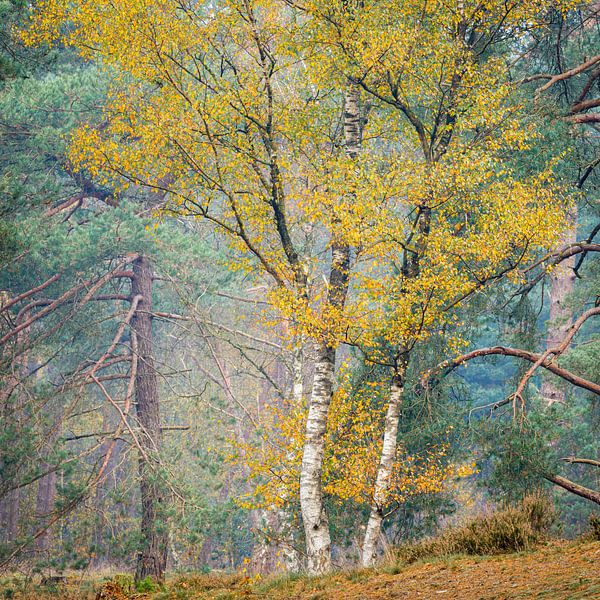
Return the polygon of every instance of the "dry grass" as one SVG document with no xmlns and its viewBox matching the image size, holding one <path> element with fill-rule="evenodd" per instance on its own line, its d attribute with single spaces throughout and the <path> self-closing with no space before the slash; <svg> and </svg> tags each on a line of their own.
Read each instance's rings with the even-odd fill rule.
<svg viewBox="0 0 600 600">
<path fill-rule="evenodd" d="M 243 576 L 215 575 L 180 577 L 170 580 L 165 590 L 149 594 L 126 593 L 114 587 L 105 587 L 113 596 L 105 595 L 106 600 L 374 600 L 430 600 L 438 598 L 452 600 L 587 600 L 600 599 L 600 542 L 572 543 L 554 541 L 530 552 L 482 557 L 452 557 L 434 558 L 402 567 L 390 566 L 379 569 L 359 570 L 318 578 L 298 577 L 280 577 L 254 583 Z M 25 593 L 15 590 L 12 596 L 15 600 L 94 600 L 100 587 L 96 581 L 94 590 L 78 583 L 71 583 L 61 589 L 50 591 L 31 589 Z M 0 589 L 6 591 L 6 581 Z"/>
<path fill-rule="evenodd" d="M 437 537 L 397 548 L 394 552 L 396 559 L 404 563 L 410 563 L 424 558 L 464 554 L 469 555 L 492 555 L 519 552 L 533 549 L 541 542 L 547 539 L 549 531 L 556 519 L 556 514 L 552 505 L 546 497 L 540 494 L 528 495 L 519 505 L 500 510 L 491 514 L 474 518 L 462 526 L 448 529 Z"/>
<path fill-rule="evenodd" d="M 521 600 L 532 598 L 547 600 L 583 600 L 600 599 L 600 541 L 590 541 L 589 537 L 575 542 L 547 541 L 547 532 L 554 519 L 554 512 L 544 499 L 535 496 L 527 499 L 522 505 L 473 520 L 461 527 L 449 530 L 440 537 L 401 549 L 397 558 L 378 569 L 362 569 L 337 573 L 326 577 L 312 578 L 300 575 L 271 577 L 263 580 L 254 580 L 239 574 L 217 574 L 177 576 L 171 577 L 163 589 L 144 593 L 136 592 L 128 576 L 113 576 L 109 581 L 70 579 L 66 583 L 49 590 L 17 578 L 6 578 L 0 581 L 0 598 L 19 600 L 287 600 L 374 600 L 446 598 L 450 600 Z"/>
</svg>

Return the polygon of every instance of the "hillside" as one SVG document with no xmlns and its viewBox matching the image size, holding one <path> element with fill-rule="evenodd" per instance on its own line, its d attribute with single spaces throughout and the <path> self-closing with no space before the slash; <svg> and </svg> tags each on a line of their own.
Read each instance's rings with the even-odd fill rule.
<svg viewBox="0 0 600 600">
<path fill-rule="evenodd" d="M 509 600 L 536 598 L 550 600 L 600 599 L 600 542 L 585 543 L 553 542 L 533 552 L 490 557 L 459 556 L 420 562 L 404 568 L 389 566 L 378 569 L 350 571 L 322 578 L 293 577 L 256 580 L 240 575 L 207 575 L 172 577 L 164 590 L 142 593 L 129 590 L 126 576 L 116 576 L 110 581 L 99 584 L 97 580 L 69 579 L 68 585 L 50 590 L 31 585 L 24 589 L 13 580 L 5 579 L 0 591 L 5 598 L 47 600 L 53 599 L 72 600 L 231 600 L 253 599 L 284 600 L 339 600 L 354 599 L 371 600 L 412 599 Z"/>
<path fill-rule="evenodd" d="M 212 599 L 245 598 L 316 600 L 374 599 L 425 599 L 442 598 L 468 600 L 501 600 L 531 598 L 566 600 L 600 598 L 600 542 L 582 545 L 561 543 L 549 545 L 535 552 L 493 557 L 458 557 L 415 564 L 394 573 L 394 569 L 356 571 L 319 579 L 302 579 L 295 581 L 266 582 L 261 585 L 224 588 L 217 586 L 187 597 Z M 180 597 L 173 593 L 172 598 Z"/>
</svg>

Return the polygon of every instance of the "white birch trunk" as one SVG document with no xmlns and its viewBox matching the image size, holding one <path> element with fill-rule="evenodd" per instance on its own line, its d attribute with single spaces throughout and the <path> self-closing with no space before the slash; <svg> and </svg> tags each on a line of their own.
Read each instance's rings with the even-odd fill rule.
<svg viewBox="0 0 600 600">
<path fill-rule="evenodd" d="M 318 344 L 314 378 L 308 413 L 300 478 L 300 502 L 306 540 L 308 573 L 313 575 L 326 573 L 331 570 L 331 541 L 328 521 L 323 501 L 322 486 L 322 477 L 325 440 L 329 408 L 332 396 L 335 376 L 336 347 L 322 342 Z M 343 310 L 348 290 L 350 259 L 350 249 L 345 240 L 332 238 L 332 253 L 327 302 L 329 306 L 339 310 Z M 361 138 L 360 93 L 358 86 L 349 83 L 346 90 L 344 112 L 344 130 L 346 154 L 354 159 L 360 150 Z M 331 221 L 335 221 L 334 214 Z"/>
<path fill-rule="evenodd" d="M 295 345 L 293 351 L 292 374 L 293 379 L 292 384 L 292 397 L 295 405 L 300 405 L 304 396 L 304 356 L 303 349 L 304 341 L 301 337 Z"/>
<path fill-rule="evenodd" d="M 326 429 L 329 407 L 333 388 L 335 351 L 323 345 L 318 348 L 314 379 L 307 420 L 300 480 L 300 497 L 302 516 L 305 532 L 307 556 L 307 569 L 310 574 L 320 574 L 328 572 L 331 568 L 331 541 L 327 516 L 323 505 L 322 486 L 322 472 Z"/>
<path fill-rule="evenodd" d="M 396 375 L 393 379 L 390 391 L 390 396 L 387 409 L 383 445 L 375 485 L 369 520 L 367 526 L 364 539 L 362 553 L 362 565 L 367 567 L 373 564 L 377 556 L 378 543 L 380 538 L 383 515 L 390 487 L 391 478 L 397 449 L 397 436 L 403 390 L 400 377 Z"/>
</svg>

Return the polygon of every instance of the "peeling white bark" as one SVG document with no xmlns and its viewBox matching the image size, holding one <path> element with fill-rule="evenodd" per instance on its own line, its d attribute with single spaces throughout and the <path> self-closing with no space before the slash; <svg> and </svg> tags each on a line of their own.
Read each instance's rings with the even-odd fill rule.
<svg viewBox="0 0 600 600">
<path fill-rule="evenodd" d="M 300 479 L 300 502 L 306 540 L 307 556 L 307 569 L 310 574 L 322 574 L 331 570 L 331 541 L 328 521 L 323 501 L 322 486 L 322 477 L 325 440 L 329 408 L 332 396 L 335 376 L 336 346 L 321 342 L 317 345 L 317 354 L 312 392 L 310 398 L 305 437 Z M 331 244 L 332 250 L 331 267 L 328 285 L 327 304 L 334 309 L 343 310 L 348 291 L 350 260 L 350 249 L 347 243 L 334 235 Z M 360 150 L 361 140 L 360 92 L 357 85 L 349 83 L 346 90 L 344 112 L 345 149 L 348 156 L 354 160 Z M 353 190 L 348 190 L 348 194 L 353 194 Z M 335 222 L 335 214 L 331 218 Z"/>
<path fill-rule="evenodd" d="M 292 395 L 294 403 L 298 405 L 301 403 L 304 396 L 304 387 L 303 383 L 304 379 L 304 364 L 303 341 L 301 338 L 296 344 L 293 350 L 292 375 L 293 376 L 292 387 Z"/>
<path fill-rule="evenodd" d="M 392 382 L 386 416 L 383 446 L 376 478 L 370 515 L 364 539 L 362 553 L 362 563 L 364 567 L 372 566 L 377 556 L 378 545 L 380 537 L 384 511 L 390 487 L 391 477 L 397 449 L 397 436 L 400 414 L 400 410 L 403 392 L 401 377 L 395 376 Z"/>
<path fill-rule="evenodd" d="M 322 473 L 326 428 L 329 408 L 333 388 L 335 352 L 336 351 L 322 344 L 317 350 L 317 356 L 313 386 L 307 420 L 300 480 L 300 500 L 307 547 L 307 569 L 310 574 L 320 574 L 328 572 L 331 568 L 331 541 L 327 516 L 323 505 L 322 486 Z"/>
</svg>

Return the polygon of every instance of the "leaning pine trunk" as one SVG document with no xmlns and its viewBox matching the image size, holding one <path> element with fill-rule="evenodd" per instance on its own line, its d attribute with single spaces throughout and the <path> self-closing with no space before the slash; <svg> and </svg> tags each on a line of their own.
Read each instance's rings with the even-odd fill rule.
<svg viewBox="0 0 600 600">
<path fill-rule="evenodd" d="M 139 440 L 140 448 L 139 469 L 142 508 L 141 525 L 142 548 L 138 556 L 136 572 L 136 581 L 148 577 L 161 582 L 164 578 L 168 547 L 168 537 L 164 504 L 164 495 L 158 472 L 161 444 L 161 435 L 158 387 L 153 355 L 152 308 L 152 282 L 153 276 L 151 264 L 146 257 L 140 257 L 133 263 L 132 296 L 142 296 L 132 323 L 138 341 L 138 366 L 135 382 L 136 406 L 140 429 Z"/>
<path fill-rule="evenodd" d="M 377 473 L 371 509 L 362 549 L 362 562 L 365 567 L 372 566 L 377 556 L 377 548 L 382 526 L 383 514 L 389 490 L 392 472 L 397 450 L 397 436 L 403 390 L 402 377 L 399 373 L 395 373 L 392 381 L 385 423 L 384 438 L 380 461 Z"/>
<path fill-rule="evenodd" d="M 327 573 L 331 568 L 331 541 L 327 516 L 323 502 L 322 485 L 323 462 L 325 447 L 325 435 L 335 376 L 336 346 L 322 340 L 317 346 L 314 381 L 309 403 L 300 478 L 300 502 L 306 540 L 307 558 L 307 569 L 310 575 Z M 344 307 L 348 290 L 350 259 L 350 249 L 347 243 L 333 233 L 332 254 L 327 301 L 327 306 L 341 312 Z M 346 154 L 353 159 L 358 155 L 361 141 L 360 96 L 357 85 L 349 83 L 346 91 L 344 111 L 344 129 Z M 334 224 L 337 216 L 333 215 Z"/>
</svg>

